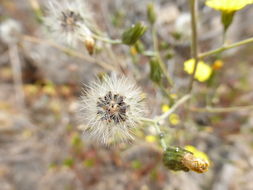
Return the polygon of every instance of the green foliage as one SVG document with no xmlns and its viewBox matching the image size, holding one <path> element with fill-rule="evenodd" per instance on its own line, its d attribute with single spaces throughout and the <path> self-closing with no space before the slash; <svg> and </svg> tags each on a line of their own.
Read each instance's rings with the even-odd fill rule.
<svg viewBox="0 0 253 190">
<path fill-rule="evenodd" d="M 67 167 L 72 167 L 74 164 L 74 160 L 71 158 L 67 158 L 63 161 L 63 165 Z"/>
<path fill-rule="evenodd" d="M 140 169 L 142 167 L 142 163 L 138 160 L 135 160 L 131 162 L 131 167 L 134 169 Z"/>
<path fill-rule="evenodd" d="M 162 83 L 161 82 L 162 76 L 162 70 L 159 63 L 160 60 L 155 57 L 153 57 L 150 61 L 149 63 L 150 67 L 150 79 L 154 82 L 158 84 Z"/>
<path fill-rule="evenodd" d="M 126 30 L 125 31 L 122 35 L 122 42 L 127 45 L 134 45 L 146 31 L 147 29 L 147 27 L 142 23 L 140 22 L 132 26 Z"/>
<path fill-rule="evenodd" d="M 86 167 L 90 167 L 89 168 L 94 166 L 95 164 L 95 160 L 93 159 L 87 159 L 83 161 L 83 165 Z"/>
</svg>

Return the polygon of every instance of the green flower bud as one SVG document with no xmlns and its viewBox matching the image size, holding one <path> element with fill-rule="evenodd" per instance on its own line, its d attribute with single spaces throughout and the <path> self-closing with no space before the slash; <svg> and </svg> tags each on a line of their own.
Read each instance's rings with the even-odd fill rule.
<svg viewBox="0 0 253 190">
<path fill-rule="evenodd" d="M 207 172 L 210 165 L 208 160 L 203 158 L 197 157 L 191 152 L 185 149 L 178 147 L 168 147 L 164 153 L 163 158 L 163 162 L 165 166 L 169 169 L 176 171 L 183 171 L 187 172 L 190 170 L 198 173 L 202 173 Z"/>
<path fill-rule="evenodd" d="M 158 84 L 160 84 L 162 77 L 162 71 L 159 63 L 159 59 L 158 59 L 155 57 L 153 57 L 150 61 L 149 63 L 150 67 L 150 79 L 154 82 Z"/>
<path fill-rule="evenodd" d="M 188 172 L 189 170 L 182 162 L 183 158 L 186 153 L 190 153 L 190 154 L 192 153 L 182 148 L 178 147 L 168 147 L 164 153 L 163 158 L 163 162 L 166 167 L 171 170 L 178 171 L 183 171 Z"/>
<path fill-rule="evenodd" d="M 156 20 L 156 14 L 154 10 L 154 6 L 153 3 L 149 3 L 147 6 L 147 15 L 148 19 L 151 24 L 154 24 Z"/>
<path fill-rule="evenodd" d="M 146 32 L 147 28 L 143 23 L 138 23 L 134 25 L 126 30 L 122 35 L 122 41 L 124 44 L 131 45 L 135 44 L 145 32 Z"/>
<path fill-rule="evenodd" d="M 225 33 L 231 24 L 233 20 L 234 16 L 234 13 L 236 12 L 222 12 L 221 20 L 224 28 L 224 31 Z"/>
</svg>

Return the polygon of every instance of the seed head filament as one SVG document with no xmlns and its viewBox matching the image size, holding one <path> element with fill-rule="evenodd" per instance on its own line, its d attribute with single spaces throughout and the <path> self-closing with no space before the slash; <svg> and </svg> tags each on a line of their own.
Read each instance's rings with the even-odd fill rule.
<svg viewBox="0 0 253 190">
<path fill-rule="evenodd" d="M 105 96 L 101 97 L 99 97 L 97 102 L 97 106 L 98 112 L 97 110 L 97 115 L 101 117 L 100 119 L 103 121 L 107 121 L 105 122 L 110 123 L 114 122 L 114 124 L 118 124 L 127 120 L 127 112 L 129 109 L 131 107 L 124 102 L 125 97 L 118 94 L 113 94 L 110 90 Z"/>
</svg>

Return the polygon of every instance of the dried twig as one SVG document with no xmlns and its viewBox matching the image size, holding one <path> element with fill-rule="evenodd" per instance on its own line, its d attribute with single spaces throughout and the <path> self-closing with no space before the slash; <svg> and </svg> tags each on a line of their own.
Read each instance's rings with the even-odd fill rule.
<svg viewBox="0 0 253 190">
<path fill-rule="evenodd" d="M 21 64 L 18 52 L 18 48 L 16 44 L 14 45 L 10 45 L 9 48 L 9 56 L 12 69 L 13 75 L 14 84 L 15 88 L 15 95 L 17 103 L 23 110 L 25 106 L 24 97 L 25 97 L 24 94 L 23 88 L 22 75 Z"/>
<path fill-rule="evenodd" d="M 23 38 L 23 40 L 28 41 L 35 43 L 39 43 L 46 44 L 57 49 L 66 53 L 72 56 L 77 57 L 81 59 L 85 60 L 91 63 L 95 63 L 102 67 L 103 68 L 109 71 L 114 71 L 118 68 L 113 67 L 113 66 L 106 63 L 100 60 L 98 60 L 92 57 L 85 55 L 82 53 L 65 47 L 48 40 L 45 40 L 37 38 L 32 36 L 24 35 Z"/>
</svg>

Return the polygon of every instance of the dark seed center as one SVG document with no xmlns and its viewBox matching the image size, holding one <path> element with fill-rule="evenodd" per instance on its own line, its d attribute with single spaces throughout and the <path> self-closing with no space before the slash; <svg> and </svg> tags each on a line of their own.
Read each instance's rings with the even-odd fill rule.
<svg viewBox="0 0 253 190">
<path fill-rule="evenodd" d="M 127 117 L 126 113 L 129 108 L 129 104 L 128 106 L 124 101 L 125 97 L 118 94 L 112 94 L 112 92 L 110 90 L 104 97 L 100 97 L 97 102 L 97 109 L 98 107 L 97 115 L 98 115 L 102 118 L 100 119 L 109 123 L 114 122 L 115 124 L 126 121 Z"/>
<path fill-rule="evenodd" d="M 77 23 L 81 21 L 82 21 L 82 17 L 78 14 L 72 11 L 65 11 L 67 12 L 62 12 L 61 23 L 62 28 L 68 32 L 72 32 L 75 31 L 78 26 Z"/>
</svg>

